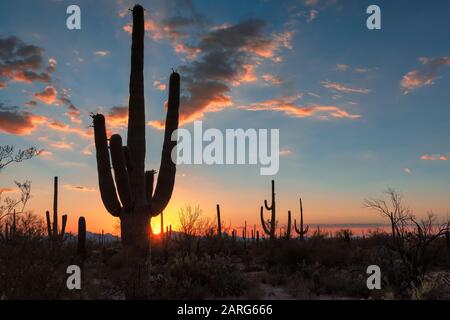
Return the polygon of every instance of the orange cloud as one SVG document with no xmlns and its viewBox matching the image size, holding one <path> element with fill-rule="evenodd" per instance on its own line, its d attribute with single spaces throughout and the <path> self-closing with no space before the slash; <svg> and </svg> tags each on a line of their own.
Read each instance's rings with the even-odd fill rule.
<svg viewBox="0 0 450 320">
<path fill-rule="evenodd" d="M 52 86 L 48 86 L 41 92 L 35 93 L 34 96 L 39 100 L 44 103 L 49 105 L 53 104 L 56 100 L 57 96 L 57 90 Z"/>
<path fill-rule="evenodd" d="M 152 85 L 160 91 L 165 91 L 166 89 L 166 85 L 160 81 L 159 80 L 155 80 Z"/>
<path fill-rule="evenodd" d="M 425 66 L 420 70 L 416 69 L 411 71 L 404 75 L 400 83 L 401 88 L 403 89 L 405 94 L 422 87 L 433 85 L 438 78 L 437 74 L 439 69 L 443 66 L 450 66 L 450 57 L 444 57 L 432 59 L 424 57 L 419 58 L 420 63 Z"/>
<path fill-rule="evenodd" d="M 48 127 L 53 130 L 66 133 L 72 133 L 84 138 L 90 138 L 93 136 L 93 132 L 90 130 L 76 127 L 72 127 L 64 123 L 57 120 L 53 120 L 48 123 Z"/>
<path fill-rule="evenodd" d="M 50 146 L 54 148 L 61 149 L 66 149 L 66 150 L 74 148 L 73 147 L 73 145 L 74 144 L 63 141 L 57 141 L 50 143 Z"/>
<path fill-rule="evenodd" d="M 299 98 L 297 97 L 283 97 L 279 99 L 273 99 L 251 104 L 246 106 L 240 106 L 239 108 L 251 111 L 276 111 L 281 112 L 288 116 L 288 117 L 301 118 L 317 116 L 318 118 L 323 120 L 331 118 L 335 118 L 339 119 L 343 118 L 352 119 L 357 119 L 362 116 L 355 114 L 351 114 L 344 110 L 336 106 L 331 106 L 314 104 L 307 106 L 301 106 L 294 102 Z"/>
<path fill-rule="evenodd" d="M 450 157 L 450 155 L 434 154 L 430 155 L 426 154 L 420 157 L 421 160 L 430 161 L 448 161 Z"/>
<path fill-rule="evenodd" d="M 324 81 L 320 83 L 322 83 L 323 87 L 345 93 L 355 93 L 366 94 L 370 92 L 372 91 L 370 89 L 360 88 L 355 88 L 349 87 L 343 84 L 334 82 L 326 81 Z"/>
<path fill-rule="evenodd" d="M 126 127 L 128 122 L 128 107 L 122 106 L 115 106 L 111 108 L 111 110 L 107 116 L 108 124 L 108 126 L 113 127 Z"/>
<path fill-rule="evenodd" d="M 36 129 L 37 125 L 41 124 L 46 122 L 46 117 L 42 116 L 35 115 L 29 112 L 25 112 L 21 111 L 16 107 L 7 107 L 0 103 L 0 132 L 16 135 L 25 135 L 29 134 Z"/>
</svg>

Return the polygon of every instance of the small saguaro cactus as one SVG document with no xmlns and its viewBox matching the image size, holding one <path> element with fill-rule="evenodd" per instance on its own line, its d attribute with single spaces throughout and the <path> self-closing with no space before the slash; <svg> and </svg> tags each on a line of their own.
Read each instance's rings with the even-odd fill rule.
<svg viewBox="0 0 450 320">
<path fill-rule="evenodd" d="M 60 230 L 58 230 L 58 177 L 54 176 L 54 186 L 53 209 L 53 222 L 51 222 L 50 216 L 50 212 L 46 210 L 46 217 L 48 237 L 51 241 L 64 241 L 65 230 L 67 221 L 67 215 L 62 215 L 62 225 Z"/>
<path fill-rule="evenodd" d="M 220 208 L 219 204 L 216 205 L 217 213 L 217 232 L 218 238 L 221 238 L 222 236 L 221 219 Z"/>
<path fill-rule="evenodd" d="M 294 228 L 297 234 L 299 234 L 299 238 L 300 240 L 304 240 L 304 236 L 307 234 L 309 227 L 309 226 L 304 227 L 303 222 L 303 211 L 302 200 L 300 197 L 300 225 L 298 229 L 296 221 L 294 218 Z"/>
<path fill-rule="evenodd" d="M 288 241 L 291 237 L 291 212 L 289 209 L 288 214 L 288 219 L 285 235 L 285 237 Z"/>
<path fill-rule="evenodd" d="M 86 221 L 84 217 L 79 217 L 78 222 L 78 234 L 77 239 L 78 237 L 77 248 L 77 253 L 80 257 L 85 258 L 86 256 Z"/>
<path fill-rule="evenodd" d="M 146 141 L 145 130 L 146 126 L 144 88 L 144 8 L 137 4 L 132 11 L 133 19 L 131 57 L 131 70 L 129 92 L 127 147 L 123 146 L 121 136 L 117 134 L 112 135 L 108 143 L 105 118 L 102 114 L 96 114 L 92 116 L 94 129 L 99 187 L 103 203 L 108 212 L 121 220 L 121 236 L 124 246 L 136 253 L 146 255 L 148 251 L 150 230 L 150 219 L 160 214 L 166 207 L 172 195 L 176 172 L 176 164 L 172 161 L 171 154 L 177 142 L 172 140 L 172 135 L 178 127 L 180 98 L 180 75 L 174 71 L 171 75 L 169 82 L 169 91 L 165 129 L 160 168 L 158 174 L 156 186 L 154 190 L 154 170 L 145 171 Z M 111 159 L 114 174 L 115 182 L 111 170 Z"/>
<path fill-rule="evenodd" d="M 257 230 L 256 233 L 256 242 L 259 242 L 259 230 Z"/>
<path fill-rule="evenodd" d="M 265 221 L 263 213 L 263 206 L 261 206 L 260 213 L 261 222 L 263 230 L 270 238 L 270 240 L 274 240 L 275 238 L 276 226 L 276 216 L 275 195 L 275 183 L 273 179 L 271 182 L 272 190 L 271 194 L 272 200 L 270 207 L 267 202 L 267 200 L 264 200 L 264 205 L 266 209 L 266 210 L 271 211 L 271 219 L 267 221 Z"/>
<path fill-rule="evenodd" d="M 244 227 L 242 231 L 242 237 L 245 242 L 247 238 L 247 222 L 245 221 Z"/>
</svg>

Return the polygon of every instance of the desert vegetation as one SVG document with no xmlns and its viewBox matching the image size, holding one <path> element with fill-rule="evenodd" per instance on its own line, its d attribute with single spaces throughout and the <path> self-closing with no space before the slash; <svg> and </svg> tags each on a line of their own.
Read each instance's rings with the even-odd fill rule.
<svg viewBox="0 0 450 320">
<path fill-rule="evenodd" d="M 177 170 L 171 158 L 171 152 L 176 143 L 170 138 L 178 126 L 178 112 L 180 101 L 180 75 L 174 71 L 170 77 L 168 104 L 160 166 L 154 188 L 155 170 L 145 170 L 145 112 L 143 70 L 144 48 L 144 14 L 142 6 L 134 6 L 133 13 L 130 89 L 127 146 L 123 145 L 121 135 L 115 134 L 108 139 L 105 118 L 102 114 L 92 114 L 93 121 L 99 188 L 105 209 L 120 220 L 120 235 L 107 241 L 104 233 L 88 237 L 89 220 L 79 217 L 77 235 L 67 233 L 66 226 L 71 213 L 59 214 L 58 209 L 58 177 L 53 178 L 53 212 L 47 211 L 44 220 L 26 208 L 31 195 L 31 182 L 15 183 L 20 191 L 19 198 L 0 198 L 0 299 L 291 299 L 450 299 L 450 221 L 440 221 L 431 213 L 423 219 L 416 217 L 395 190 L 389 188 L 386 198 L 365 199 L 364 206 L 380 214 L 391 225 L 391 232 L 375 231 L 362 237 L 353 235 L 351 230 L 343 229 L 333 234 L 317 227 L 315 231 L 304 222 L 310 219 L 299 196 L 299 211 L 277 212 L 275 180 L 271 181 L 271 200 L 264 200 L 259 213 L 255 211 L 255 221 L 260 220 L 260 226 L 248 226 L 246 221 L 234 221 L 229 226 L 225 226 L 226 204 L 215 206 L 217 219 L 211 219 L 200 207 L 189 204 L 179 210 L 179 228 L 175 231 L 171 225 L 165 226 L 163 212 L 171 198 Z M 35 147 L 15 153 L 13 147 L 1 147 L 0 152 L 0 170 L 9 164 L 30 159 L 40 153 Z M 68 290 L 66 283 L 68 265 L 79 265 L 82 271 L 82 289 Z M 378 265 L 382 272 L 382 285 L 380 290 L 368 290 L 366 283 L 368 265 Z M 152 234 L 150 219 L 161 216 L 160 234 Z M 287 225 L 281 227 L 278 222 L 287 218 Z"/>
</svg>

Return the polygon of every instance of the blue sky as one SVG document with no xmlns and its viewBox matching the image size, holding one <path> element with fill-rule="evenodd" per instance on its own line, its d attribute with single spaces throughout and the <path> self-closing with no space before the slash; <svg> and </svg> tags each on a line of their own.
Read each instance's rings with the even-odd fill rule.
<svg viewBox="0 0 450 320">
<path fill-rule="evenodd" d="M 279 173 L 275 176 L 280 212 L 297 209 L 298 196 L 303 196 L 308 220 L 314 223 L 355 223 L 379 221 L 377 215 L 361 208 L 364 198 L 381 195 L 388 186 L 399 189 L 418 216 L 432 210 L 444 217 L 450 207 L 450 131 L 448 126 L 450 114 L 450 23 L 448 17 L 450 2 L 437 0 L 425 2 L 399 1 L 313 0 L 281 1 L 140 1 L 146 9 L 147 31 L 145 53 L 146 115 L 148 121 L 164 120 L 167 91 L 164 86 L 173 67 L 181 73 L 186 103 L 181 108 L 183 125 L 190 130 L 194 119 L 201 119 L 205 128 L 280 128 L 280 145 L 283 152 Z M 31 206 L 39 215 L 51 205 L 51 178 L 57 174 L 65 188 L 61 196 L 63 209 L 75 217 L 82 214 L 102 228 L 111 228 L 113 222 L 102 205 L 98 193 L 89 112 L 105 112 L 110 130 L 126 135 L 123 125 L 128 96 L 130 37 L 126 27 L 131 23 L 131 14 L 126 10 L 134 4 L 128 1 L 24 1 L 0 2 L 0 40 L 15 37 L 15 45 L 35 45 L 43 62 L 35 71 L 44 72 L 52 59 L 57 63 L 49 73 L 50 81 L 25 81 L 13 73 L 21 70 L 8 70 L 0 80 L 6 85 L 0 91 L 0 138 L 3 144 L 22 146 L 35 145 L 47 151 L 43 156 L 19 166 L 9 167 L 2 172 L 1 187 L 11 188 L 14 180 L 32 179 L 34 196 Z M 177 182 L 168 215 L 174 221 L 179 207 L 186 203 L 198 204 L 209 214 L 214 215 L 215 203 L 220 203 L 234 225 L 245 219 L 256 224 L 262 200 L 269 197 L 270 177 L 259 176 L 259 166 L 185 166 L 178 167 Z M 147 129 L 147 168 L 158 168 L 163 132 L 150 123 Z M 66 7 L 75 3 L 81 7 L 82 30 L 66 29 Z M 372 3 L 381 7 L 382 30 L 366 29 L 366 9 Z M 27 118 L 28 122 L 8 123 L 13 116 Z M 54 88 L 43 95 L 34 95 L 47 87 Z M 66 113 L 74 111 L 72 120 Z M 220 85 L 220 90 L 210 84 Z M 4 67 L 5 57 L 0 63 Z"/>
</svg>

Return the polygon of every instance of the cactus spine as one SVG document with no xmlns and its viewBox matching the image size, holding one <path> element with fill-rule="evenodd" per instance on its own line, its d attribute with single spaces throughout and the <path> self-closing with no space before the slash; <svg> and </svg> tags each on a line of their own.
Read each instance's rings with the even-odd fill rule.
<svg viewBox="0 0 450 320">
<path fill-rule="evenodd" d="M 300 198 L 300 226 L 301 227 L 297 228 L 297 224 L 295 218 L 294 221 L 294 228 L 297 234 L 299 234 L 299 238 L 300 240 L 304 240 L 304 236 L 307 234 L 309 227 L 310 226 L 306 226 L 304 229 L 303 220 L 303 212 L 302 199 Z"/>
<path fill-rule="evenodd" d="M 217 212 L 217 223 L 218 227 L 217 232 L 218 238 L 221 238 L 222 236 L 221 219 L 220 211 L 220 207 L 218 203 L 216 206 Z"/>
<path fill-rule="evenodd" d="M 46 217 L 48 237 L 51 241 L 64 241 L 65 230 L 67 221 L 67 215 L 62 215 L 62 226 L 60 232 L 58 229 L 58 177 L 54 176 L 54 186 L 53 209 L 53 222 L 51 222 L 50 215 L 49 211 L 46 211 Z"/>
<path fill-rule="evenodd" d="M 86 256 L 86 222 L 84 217 L 80 217 L 78 220 L 78 235 L 77 250 L 77 254 L 84 259 Z"/>
<path fill-rule="evenodd" d="M 275 195 L 275 184 L 274 180 L 271 181 L 272 191 L 272 201 L 270 206 L 268 205 L 267 200 L 264 200 L 264 205 L 266 209 L 266 210 L 271 211 L 271 219 L 267 221 L 265 221 L 263 213 L 263 206 L 261 206 L 260 213 L 261 222 L 263 230 L 270 237 L 270 241 L 275 239 L 276 225 L 276 216 Z"/>
<path fill-rule="evenodd" d="M 168 104 L 160 168 L 158 175 L 155 191 L 153 193 L 154 170 L 145 171 L 145 156 L 146 152 L 145 133 L 146 120 L 145 116 L 144 83 L 143 71 L 144 63 L 144 8 L 137 4 L 133 9 L 133 24 L 132 37 L 129 109 L 127 147 L 123 147 L 121 135 L 116 134 L 112 135 L 108 144 L 105 122 L 105 117 L 100 114 L 93 115 L 97 165 L 100 193 L 104 205 L 108 212 L 121 220 L 121 229 L 122 241 L 126 247 L 136 249 L 140 252 L 146 253 L 149 245 L 150 223 L 150 218 L 159 215 L 167 205 L 172 195 L 175 180 L 176 166 L 171 157 L 171 152 L 177 141 L 171 141 L 172 134 L 178 127 L 180 92 L 180 77 L 178 73 L 174 72 L 170 75 Z M 112 174 L 110 156 L 114 173 L 115 183 Z"/>
</svg>

